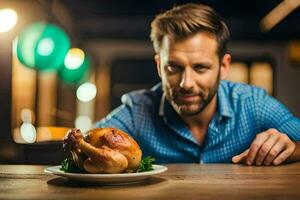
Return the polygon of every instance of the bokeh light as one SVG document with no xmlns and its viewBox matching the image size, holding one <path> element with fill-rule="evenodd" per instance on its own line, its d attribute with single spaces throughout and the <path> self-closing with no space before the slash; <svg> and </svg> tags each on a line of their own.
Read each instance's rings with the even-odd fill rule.
<svg viewBox="0 0 300 200">
<path fill-rule="evenodd" d="M 92 120 L 87 116 L 78 116 L 75 121 L 75 127 L 78 128 L 84 133 L 91 129 L 92 127 Z"/>
<path fill-rule="evenodd" d="M 76 92 L 76 93 L 78 100 L 82 101 L 83 102 L 88 102 L 95 98 L 96 97 L 97 89 L 95 85 L 91 83 L 86 82 L 79 86 Z"/>
<path fill-rule="evenodd" d="M 6 32 L 12 29 L 16 24 L 18 19 L 17 14 L 14 10 L 7 8 L 5 9 L 1 9 L 0 12 L 0 32 Z"/>
<path fill-rule="evenodd" d="M 34 123 L 34 117 L 35 119 L 33 111 L 27 108 L 23 108 L 25 109 L 22 109 L 20 115 L 21 113 L 21 118 L 22 122 L 29 123 Z"/>
<path fill-rule="evenodd" d="M 81 49 L 77 48 L 71 48 L 68 52 L 64 60 L 65 67 L 71 70 L 73 70 L 79 68 L 83 63 L 85 58 L 85 54 L 84 53 Z"/>
<path fill-rule="evenodd" d="M 76 48 L 71 48 L 65 58 L 64 62 L 64 66 L 60 69 L 58 74 L 61 79 L 65 82 L 67 83 L 76 84 L 80 83 L 84 81 L 88 78 L 90 65 L 90 62 L 88 58 L 84 52 L 80 49 Z"/>
<path fill-rule="evenodd" d="M 50 38 L 43 38 L 40 42 L 37 47 L 37 53 L 40 55 L 44 56 L 48 56 L 53 52 L 54 48 L 54 43 L 52 39 Z"/>
<path fill-rule="evenodd" d="M 57 70 L 63 66 L 65 56 L 69 50 L 70 46 L 70 40 L 66 33 L 59 27 L 52 24 L 41 23 L 35 23 L 31 25 L 21 32 L 17 40 L 17 56 L 20 62 L 26 66 L 32 68 L 36 68 L 39 70 Z"/>
<path fill-rule="evenodd" d="M 20 132 L 21 136 L 24 140 L 25 142 L 30 143 L 34 143 L 36 140 L 36 130 L 34 126 L 30 123 L 25 122 L 25 123 L 22 124 L 20 128 Z"/>
</svg>

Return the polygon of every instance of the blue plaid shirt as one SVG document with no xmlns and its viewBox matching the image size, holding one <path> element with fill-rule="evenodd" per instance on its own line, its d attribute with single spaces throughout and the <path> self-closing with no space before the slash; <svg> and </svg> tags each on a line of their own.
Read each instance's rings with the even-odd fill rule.
<svg viewBox="0 0 300 200">
<path fill-rule="evenodd" d="M 144 156 L 151 155 L 155 157 L 157 163 L 225 163 L 231 162 L 231 158 L 247 149 L 254 139 L 257 134 L 270 128 L 275 128 L 281 132 L 287 134 L 291 139 L 296 141 L 300 140 L 300 120 L 292 115 L 284 106 L 275 99 L 269 95 L 262 89 L 243 84 L 221 81 L 217 94 L 217 111 L 214 116 L 209 125 L 207 134 L 203 144 L 199 145 L 193 137 L 190 131 L 168 101 L 165 100 L 160 84 L 156 85 L 150 90 L 142 90 L 130 92 L 122 97 L 123 104 L 110 113 L 106 118 L 96 123 L 96 127 L 116 127 L 130 134 L 139 144 L 142 150 Z"/>
</svg>

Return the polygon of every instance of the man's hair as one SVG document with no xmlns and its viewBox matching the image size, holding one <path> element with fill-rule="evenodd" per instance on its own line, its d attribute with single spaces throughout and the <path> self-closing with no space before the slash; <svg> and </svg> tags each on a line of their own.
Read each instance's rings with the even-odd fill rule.
<svg viewBox="0 0 300 200">
<path fill-rule="evenodd" d="M 160 14 L 155 17 L 151 24 L 151 32 L 150 37 L 153 43 L 154 49 L 157 54 L 160 50 L 164 37 L 167 36 L 175 40 L 180 40 L 185 39 L 196 34 L 200 32 L 206 32 L 212 34 L 216 37 L 217 45 L 217 53 L 220 59 L 224 56 L 227 50 L 227 43 L 230 35 L 228 29 L 226 25 L 220 18 L 218 14 L 210 7 L 205 5 L 190 3 L 178 6 L 177 6 L 165 12 Z"/>
</svg>

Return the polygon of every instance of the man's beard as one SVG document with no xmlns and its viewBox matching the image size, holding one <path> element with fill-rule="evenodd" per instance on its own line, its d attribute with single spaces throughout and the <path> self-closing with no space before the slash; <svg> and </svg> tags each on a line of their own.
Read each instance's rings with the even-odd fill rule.
<svg viewBox="0 0 300 200">
<path fill-rule="evenodd" d="M 208 93 L 206 96 L 203 90 L 198 93 L 194 93 L 192 90 L 186 90 L 182 88 L 179 89 L 179 91 L 174 91 L 169 97 L 171 96 L 171 98 L 168 98 L 168 94 L 167 97 L 175 110 L 181 115 L 184 116 L 191 116 L 196 115 L 202 112 L 210 103 L 213 99 L 216 94 L 220 80 L 220 73 L 219 73 L 216 80 L 215 84 L 210 88 L 209 87 Z M 193 96 L 198 97 L 195 101 L 189 102 L 184 102 L 177 99 L 181 97 L 186 95 L 190 95 Z"/>
</svg>

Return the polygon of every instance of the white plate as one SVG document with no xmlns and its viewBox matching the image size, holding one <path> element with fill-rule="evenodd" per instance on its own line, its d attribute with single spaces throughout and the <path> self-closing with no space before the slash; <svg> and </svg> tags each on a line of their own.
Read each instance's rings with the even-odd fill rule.
<svg viewBox="0 0 300 200">
<path fill-rule="evenodd" d="M 131 173 L 109 174 L 96 174 L 74 173 L 70 173 L 60 170 L 61 166 L 59 165 L 60 166 L 55 166 L 49 167 L 44 169 L 44 172 L 60 176 L 65 177 L 71 180 L 82 182 L 98 183 L 105 184 L 130 184 L 134 183 L 141 182 L 149 178 L 153 175 L 159 174 L 164 172 L 168 169 L 166 166 L 158 165 L 153 165 L 154 170 L 145 172 Z"/>
</svg>

